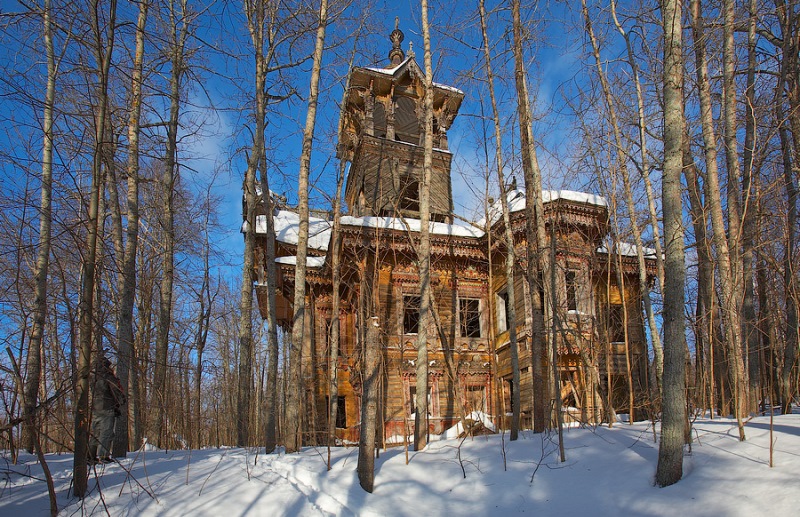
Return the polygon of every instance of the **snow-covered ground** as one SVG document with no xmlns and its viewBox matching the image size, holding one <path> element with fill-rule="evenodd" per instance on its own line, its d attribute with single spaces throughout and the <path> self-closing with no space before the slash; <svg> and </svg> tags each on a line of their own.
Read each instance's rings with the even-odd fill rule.
<svg viewBox="0 0 800 517">
<path fill-rule="evenodd" d="M 69 498 L 72 455 L 49 455 L 47 459 L 54 476 L 61 515 L 200 515 L 232 517 L 242 515 L 288 516 L 343 515 L 374 516 L 425 516 L 448 515 L 485 516 L 527 513 L 532 515 L 719 516 L 800 516 L 800 414 L 774 417 L 774 468 L 769 466 L 769 417 L 756 417 L 746 425 L 747 441 L 739 442 L 734 420 L 696 420 L 691 451 L 687 450 L 684 463 L 684 479 L 667 489 L 653 487 L 658 450 L 648 423 L 564 430 L 566 462 L 559 463 L 555 436 L 523 432 L 514 444 L 498 435 L 434 441 L 421 453 L 410 452 L 407 466 L 403 446 L 382 451 L 376 463 L 375 493 L 367 494 L 359 487 L 356 472 L 357 448 L 333 448 L 331 471 L 326 471 L 326 448 L 306 448 L 299 454 L 265 454 L 237 448 L 184 451 L 152 451 L 132 453 L 118 464 L 98 465 L 89 482 L 91 493 L 82 503 Z M 19 464 L 0 463 L 0 516 L 48 515 L 49 505 L 41 470 L 32 456 L 24 456 Z"/>
</svg>

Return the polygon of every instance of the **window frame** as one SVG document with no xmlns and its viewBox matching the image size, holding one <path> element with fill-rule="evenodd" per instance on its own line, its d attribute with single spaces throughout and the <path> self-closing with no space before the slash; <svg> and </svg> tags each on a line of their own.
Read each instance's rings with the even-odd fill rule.
<svg viewBox="0 0 800 517">
<path fill-rule="evenodd" d="M 402 318 L 401 322 L 404 335 L 414 335 L 419 333 L 421 296 L 410 294 L 404 294 L 403 297 Z M 416 303 L 409 303 L 410 300 L 416 300 Z"/>
<path fill-rule="evenodd" d="M 483 328 L 483 324 L 481 316 L 483 304 L 481 298 L 465 297 L 459 297 L 458 304 L 459 333 L 461 338 L 475 339 L 484 337 Z M 464 305 L 471 305 L 474 304 L 474 311 Z M 477 323 L 477 329 L 473 326 Z M 473 335 L 477 331 L 477 334 Z"/>
<path fill-rule="evenodd" d="M 500 334 L 509 330 L 510 326 L 509 317 L 509 310 L 508 283 L 503 287 L 495 292 L 495 314 L 497 325 L 497 334 Z"/>
<path fill-rule="evenodd" d="M 566 306 L 568 311 L 578 311 L 579 304 L 578 301 L 578 272 L 574 269 L 567 269 L 564 274 L 565 286 Z"/>
</svg>

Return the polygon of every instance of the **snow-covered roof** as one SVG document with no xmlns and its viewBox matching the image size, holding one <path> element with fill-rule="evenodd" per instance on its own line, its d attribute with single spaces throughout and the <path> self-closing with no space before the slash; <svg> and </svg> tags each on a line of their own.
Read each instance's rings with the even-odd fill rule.
<svg viewBox="0 0 800 517">
<path fill-rule="evenodd" d="M 620 242 L 616 244 L 616 253 L 623 256 L 633 257 L 638 256 L 636 244 L 624 242 Z M 648 247 L 643 247 L 644 257 L 652 258 L 656 258 L 656 250 Z M 601 245 L 597 250 L 598 253 L 608 253 L 608 249 L 606 245 Z"/>
<path fill-rule="evenodd" d="M 397 71 L 414 59 L 412 55 L 405 58 L 402 62 L 397 65 L 384 68 L 376 67 L 363 67 L 363 69 L 375 73 L 377 73 L 388 76 L 394 76 Z M 432 87 L 452 92 L 462 96 L 465 95 L 463 91 L 455 87 L 441 83 L 433 82 Z M 414 62 L 418 69 L 420 67 Z"/>
<path fill-rule="evenodd" d="M 306 263 L 307 267 L 316 268 L 322 267 L 325 261 L 325 257 L 310 256 L 306 258 Z M 286 256 L 282 257 L 276 257 L 275 262 L 280 264 L 284 264 L 297 265 L 296 256 Z"/>
<path fill-rule="evenodd" d="M 417 232 L 421 231 L 421 221 L 417 219 L 406 218 L 404 219 L 389 217 L 361 217 L 343 216 L 341 219 L 341 225 L 391 229 Z M 429 228 L 431 234 L 478 238 L 483 236 L 484 232 L 476 228 L 460 225 L 435 222 L 431 222 Z"/>
<path fill-rule="evenodd" d="M 407 57 L 397 65 L 392 65 L 384 68 L 378 67 L 365 67 L 363 68 L 372 72 L 380 73 L 386 75 L 394 75 L 395 71 L 410 61 L 414 57 L 412 56 Z"/>
<path fill-rule="evenodd" d="M 420 219 L 404 219 L 389 217 L 361 217 L 343 216 L 340 223 L 344 226 L 349 226 L 391 229 L 404 231 L 419 232 L 421 228 Z M 274 223 L 277 241 L 291 245 L 298 245 L 299 215 L 295 212 L 280 210 L 274 217 Z M 332 222 L 317 217 L 309 217 L 309 248 L 320 251 L 327 251 L 331 236 Z M 483 231 L 468 226 L 435 222 L 431 222 L 429 227 L 431 234 L 479 238 L 483 236 Z M 256 233 L 266 234 L 266 216 L 260 214 L 256 221 Z M 323 265 L 324 257 L 309 257 L 307 263 L 309 267 L 318 267 Z M 281 257 L 275 262 L 287 264 L 295 264 L 295 256 Z"/>
<path fill-rule="evenodd" d="M 566 190 L 542 190 L 542 196 L 543 202 L 546 203 L 560 199 L 593 205 L 607 207 L 608 205 L 607 201 L 604 197 L 589 193 Z M 518 189 L 507 191 L 507 198 L 510 212 L 515 212 L 524 210 L 526 203 L 526 198 L 524 190 Z M 489 216 L 492 225 L 502 217 L 502 205 L 501 200 L 497 200 L 489 207 Z M 479 220 L 478 225 L 486 227 L 486 218 Z"/>
<path fill-rule="evenodd" d="M 287 244 L 293 245 L 297 245 L 298 241 L 299 221 L 299 215 L 295 212 L 279 210 L 274 218 L 274 222 L 276 237 L 277 241 Z M 313 217 L 309 217 L 309 239 L 308 244 L 309 248 L 322 251 L 327 251 L 330 239 L 332 223 L 324 219 Z M 266 234 L 266 215 L 259 215 L 256 220 L 256 233 Z"/>
</svg>

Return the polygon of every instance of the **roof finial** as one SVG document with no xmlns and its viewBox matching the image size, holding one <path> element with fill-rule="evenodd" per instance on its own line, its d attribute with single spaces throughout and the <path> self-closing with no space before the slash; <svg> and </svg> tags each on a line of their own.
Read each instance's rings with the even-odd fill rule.
<svg viewBox="0 0 800 517">
<path fill-rule="evenodd" d="M 390 35 L 390 39 L 392 43 L 393 47 L 389 54 L 390 67 L 394 67 L 400 64 L 405 58 L 405 54 L 401 48 L 401 44 L 404 38 L 404 34 L 399 28 L 399 17 L 396 17 L 395 22 L 395 28 Z"/>
</svg>

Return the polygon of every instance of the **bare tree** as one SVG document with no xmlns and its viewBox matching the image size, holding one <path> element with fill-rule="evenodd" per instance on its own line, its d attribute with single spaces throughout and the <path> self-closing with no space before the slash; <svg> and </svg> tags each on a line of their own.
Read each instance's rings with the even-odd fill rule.
<svg viewBox="0 0 800 517">
<path fill-rule="evenodd" d="M 530 291 L 533 323 L 531 352 L 533 384 L 533 432 L 542 432 L 548 425 L 546 415 L 548 404 L 548 385 L 545 381 L 551 377 L 545 367 L 544 360 L 546 356 L 555 357 L 552 353 L 548 354 L 548 343 L 545 324 L 549 312 L 546 306 L 546 288 L 543 276 L 550 266 L 548 258 L 543 205 L 542 180 L 532 128 L 532 118 L 523 51 L 523 30 L 521 21 L 519 0 L 512 0 L 514 69 L 520 132 L 520 143 L 525 181 L 526 205 L 527 274 Z M 561 408 L 552 408 L 553 413 Z M 558 379 L 550 379 L 556 384 Z M 556 346 L 553 342 L 549 346 Z"/>
<path fill-rule="evenodd" d="M 682 223 L 681 177 L 683 156 L 682 139 L 684 128 L 683 101 L 682 12 L 682 2 L 678 0 L 662 0 L 661 9 L 664 38 L 664 67 L 663 71 L 664 105 L 664 157 L 662 187 L 662 199 L 664 211 L 665 265 L 664 317 L 664 366 L 661 437 L 656 475 L 656 484 L 663 487 L 671 485 L 681 480 L 685 422 L 686 422 L 684 289 L 685 285 L 684 234 Z"/>
<path fill-rule="evenodd" d="M 123 250 L 121 242 L 116 242 L 117 254 L 121 256 L 122 264 L 119 283 L 119 309 L 117 314 L 118 346 L 119 360 L 117 364 L 117 374 L 127 396 L 132 378 L 130 374 L 132 368 L 136 368 L 134 341 L 134 330 L 133 311 L 135 302 L 137 273 L 136 269 L 139 237 L 139 216 L 140 122 L 142 105 L 143 69 L 145 37 L 149 0 L 139 2 L 139 11 L 137 20 L 134 57 L 131 84 L 130 109 L 128 125 L 127 200 L 127 238 Z M 129 415 L 136 414 L 127 408 L 116 421 L 113 456 L 124 456 L 129 448 Z M 128 395 L 129 407 L 134 407 L 138 399 Z M 139 386 L 134 385 L 131 391 L 136 392 Z"/>
<path fill-rule="evenodd" d="M 320 0 L 317 28 L 310 83 L 310 91 L 308 99 L 308 108 L 303 136 L 298 183 L 298 201 L 299 225 L 295 272 L 295 285 L 293 309 L 293 322 L 289 366 L 289 388 L 287 397 L 285 445 L 287 453 L 298 452 L 302 444 L 301 429 L 301 391 L 302 387 L 301 366 L 306 306 L 305 302 L 309 215 L 309 206 L 308 197 L 310 164 L 319 94 L 319 82 L 328 16 L 328 0 Z"/>
<path fill-rule="evenodd" d="M 423 171 L 422 180 L 419 185 L 420 240 L 418 248 L 420 291 L 419 326 L 417 340 L 416 387 L 414 442 L 414 449 L 420 452 L 428 443 L 428 392 L 429 388 L 428 377 L 428 331 L 431 321 L 431 289 L 430 200 L 430 186 L 432 171 L 433 141 L 433 89 L 430 32 L 427 0 L 421 0 L 421 16 L 424 51 L 424 89 L 423 110 L 424 130 L 423 153 Z"/>
<path fill-rule="evenodd" d="M 22 442 L 24 447 L 33 452 L 37 439 L 35 435 L 39 432 L 36 415 L 36 410 L 41 382 L 41 372 L 42 342 L 47 311 L 47 297 L 48 277 L 51 243 L 53 148 L 53 125 L 56 85 L 58 70 L 54 53 L 52 11 L 50 0 L 45 0 L 42 10 L 43 31 L 47 69 L 43 116 L 43 137 L 38 249 L 34 275 L 35 279 L 33 323 L 29 340 L 27 368 L 23 413 L 24 424 Z"/>
<path fill-rule="evenodd" d="M 731 363 L 732 383 L 734 387 L 734 411 L 738 424 L 740 441 L 745 439 L 741 404 L 745 402 L 744 391 L 745 372 L 741 348 L 741 331 L 738 304 L 741 299 L 738 293 L 734 264 L 731 255 L 729 243 L 738 243 L 738 237 L 729 241 L 726 237 L 721 204 L 721 198 L 717 165 L 717 149 L 712 114 L 711 96 L 704 44 L 703 23 L 700 0 L 691 0 L 693 35 L 694 33 L 698 92 L 701 111 L 701 117 L 706 164 L 705 198 L 711 221 L 713 240 L 717 253 L 716 261 L 718 269 L 722 295 L 720 300 L 728 359 Z"/>
<path fill-rule="evenodd" d="M 157 445 L 161 448 L 165 443 L 166 430 L 165 425 L 167 405 L 167 368 L 174 288 L 174 262 L 175 246 L 174 207 L 175 187 L 180 175 L 177 150 L 179 124 L 181 108 L 181 90 L 185 72 L 186 45 L 190 16 L 188 12 L 188 0 L 171 0 L 167 5 L 168 29 L 170 33 L 168 54 L 171 68 L 168 97 L 170 102 L 168 119 L 166 123 L 166 145 L 161 186 L 163 194 L 162 203 L 162 274 L 160 287 L 159 312 L 156 340 L 153 391 L 156 399 L 157 415 L 154 431 Z"/>
<path fill-rule="evenodd" d="M 107 18 L 101 19 L 103 11 L 98 0 L 93 0 L 91 12 L 91 29 L 94 40 L 93 51 L 97 68 L 94 71 L 97 80 L 94 93 L 96 104 L 94 112 L 95 128 L 95 137 L 88 208 L 86 249 L 83 262 L 80 304 L 78 367 L 75 391 L 75 422 L 74 437 L 75 443 L 73 465 L 74 495 L 83 499 L 87 489 L 87 464 L 89 429 L 89 377 L 92 360 L 92 344 L 94 336 L 95 296 L 96 255 L 98 243 L 100 192 L 102 180 L 102 168 L 105 150 L 105 140 L 109 98 L 108 90 L 111 59 L 113 53 L 116 21 L 116 0 L 110 0 L 107 9 Z"/>
<path fill-rule="evenodd" d="M 784 183 L 787 195 L 787 233 L 783 259 L 783 278 L 786 313 L 785 324 L 785 340 L 782 366 L 779 378 L 783 414 L 790 413 L 794 394 L 792 374 L 796 366 L 800 339 L 800 325 L 798 325 L 798 304 L 800 300 L 797 273 L 794 260 L 797 245 L 798 189 L 795 180 L 800 159 L 800 82 L 796 76 L 800 67 L 798 56 L 798 36 L 800 32 L 794 3 L 787 3 L 782 0 L 775 0 L 782 34 L 782 55 L 780 75 L 777 91 L 775 108 L 780 140 Z M 790 107 L 789 114 L 785 112 L 783 96 L 785 92 Z M 789 128 L 785 121 L 788 117 Z"/>
<path fill-rule="evenodd" d="M 516 255 L 508 201 L 508 197 L 503 170 L 502 135 L 500 117 L 495 91 L 486 19 L 487 15 L 484 0 L 480 0 L 479 9 L 487 84 L 490 96 L 495 135 L 495 158 L 500 194 L 506 251 L 505 262 L 505 275 L 508 283 L 507 292 L 508 300 L 507 311 L 510 353 L 511 357 L 512 381 L 512 417 L 510 435 L 512 441 L 518 438 L 520 419 L 520 384 L 519 359 L 517 337 L 516 292 L 514 286 L 514 272 L 516 261 Z"/>
</svg>

